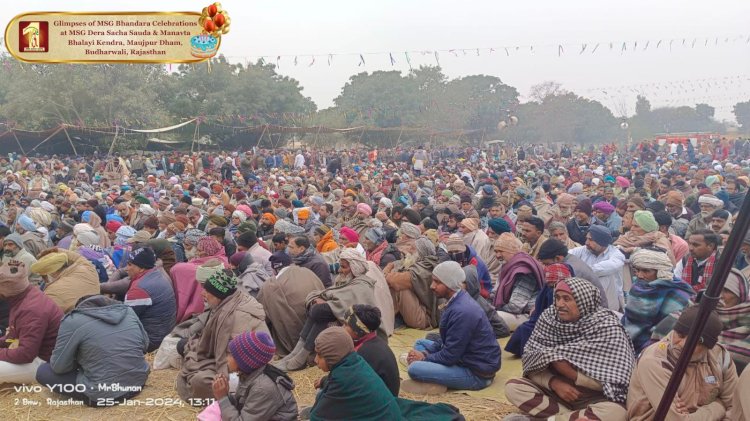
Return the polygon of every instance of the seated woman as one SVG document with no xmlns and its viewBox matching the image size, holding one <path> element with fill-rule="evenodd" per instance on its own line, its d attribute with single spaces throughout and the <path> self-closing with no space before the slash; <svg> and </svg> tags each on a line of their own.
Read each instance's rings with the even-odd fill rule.
<svg viewBox="0 0 750 421">
<path fill-rule="evenodd" d="M 346 311 L 355 304 L 364 304 L 376 306 L 374 294 L 375 280 L 365 275 L 368 269 L 367 261 L 356 249 L 346 248 L 340 254 L 340 271 L 332 286 L 324 290 L 309 294 L 306 301 L 307 317 L 296 346 L 291 353 L 274 364 L 280 369 L 286 371 L 304 369 L 307 365 L 307 359 L 314 350 L 315 338 L 332 322 L 339 323 L 345 320 Z"/>
<path fill-rule="evenodd" d="M 518 326 L 529 319 L 529 314 L 534 303 L 537 295 L 542 288 L 544 279 L 543 269 L 540 263 L 530 255 L 521 251 L 522 243 L 511 233 L 502 233 L 494 243 L 494 249 L 497 259 L 503 263 L 500 273 L 499 282 L 495 292 L 493 304 L 512 333 Z"/>
<path fill-rule="evenodd" d="M 195 319 L 195 323 L 189 326 L 185 326 L 189 321 L 175 328 L 195 333 L 186 339 L 182 353 L 183 358 L 176 386 L 179 395 L 184 401 L 193 398 L 205 399 L 212 397 L 212 383 L 216 373 L 228 376 L 228 371 L 226 357 L 228 344 L 233 337 L 247 330 L 268 332 L 263 307 L 251 296 L 237 288 L 237 279 L 229 269 L 221 269 L 212 273 L 205 282 L 202 294 L 209 308 L 204 314 Z"/>
<path fill-rule="evenodd" d="M 354 342 L 354 349 L 370 366 L 383 381 L 394 397 L 398 397 L 400 386 L 400 381 L 398 364 L 394 355 L 388 346 L 388 342 L 376 333 L 381 324 L 380 310 L 376 307 L 358 304 L 349 308 L 343 327 Z M 328 379 L 324 377 L 316 382 L 315 387 L 320 389 Z"/>
<path fill-rule="evenodd" d="M 701 334 L 700 342 L 694 350 L 675 398 L 667 414 L 666 420 L 725 420 L 732 409 L 732 400 L 734 396 L 738 378 L 735 366 L 726 349 L 717 343 L 722 327 L 721 321 L 716 313 L 712 311 Z M 694 306 L 684 309 L 671 332 L 659 342 L 649 346 L 641 354 L 631 380 L 627 398 L 627 415 L 629 420 L 634 421 L 652 420 L 673 371 L 672 367 L 679 358 L 691 327 L 696 323 L 699 307 Z"/>
<path fill-rule="evenodd" d="M 203 231 L 192 229 L 185 234 L 184 244 L 186 248 L 186 254 L 190 257 L 186 263 L 178 263 L 173 266 L 169 273 L 174 288 L 177 308 L 176 321 L 180 323 L 188 319 L 194 315 L 202 313 L 204 309 L 203 301 L 201 297 L 202 288 L 200 283 L 196 281 L 196 272 L 198 267 L 210 260 L 217 259 L 223 263 L 225 268 L 229 268 L 229 263 L 223 247 L 215 238 L 207 236 Z"/>
<path fill-rule="evenodd" d="M 8 327 L 4 336 L 0 337 L 0 383 L 13 383 L 26 384 L 34 382 L 37 368 L 46 361 L 49 361 L 55 344 L 63 314 L 59 307 L 36 286 L 29 283 L 28 269 L 24 263 L 12 261 L 0 266 L 0 298 L 8 303 L 9 309 Z"/>
<path fill-rule="evenodd" d="M 573 271 L 571 267 L 564 263 L 554 263 L 544 267 L 545 285 L 537 297 L 535 302 L 534 309 L 529 319 L 520 325 L 511 336 L 505 348 L 505 350 L 519 357 L 523 355 L 524 348 L 528 340 L 531 336 L 538 319 L 545 310 L 554 304 L 554 289 L 557 282 L 573 277 Z"/>
<path fill-rule="evenodd" d="M 149 344 L 148 336 L 135 313 L 130 307 L 101 295 L 82 297 L 74 308 L 61 322 L 55 347 L 49 362 L 41 365 L 35 375 L 38 382 L 51 388 L 61 394 L 83 402 L 89 406 L 112 406 L 118 401 L 136 396 L 143 388 L 150 372 L 149 365 L 144 356 Z M 71 385 L 77 386 L 73 392 L 67 392 Z"/>
<path fill-rule="evenodd" d="M 329 374 L 317 395 L 310 413 L 310 420 L 342 421 L 347 420 L 437 420 L 456 421 L 464 419 L 456 408 L 443 403 L 433 404 L 394 397 L 383 382 L 363 358 L 355 351 L 352 339 L 342 327 L 330 327 L 321 332 L 315 340 L 316 362 L 318 368 Z"/>
<path fill-rule="evenodd" d="M 323 371 L 330 374 L 318 393 L 310 414 L 310 420 L 342 420 L 367 419 L 402 420 L 401 413 L 395 397 L 391 393 L 381 379 L 360 355 L 354 352 L 354 344 L 348 333 L 341 327 L 332 327 L 321 331 L 315 340 L 316 364 Z"/>
<path fill-rule="evenodd" d="M 611 421 L 626 420 L 625 403 L 634 362 L 634 352 L 629 338 L 614 312 L 601 307 L 599 290 L 589 282 L 579 277 L 557 282 L 554 295 L 555 304 L 542 313 L 524 350 L 522 361 L 524 378 L 509 379 L 505 387 L 506 396 L 510 402 L 520 408 L 525 414 L 507 417 L 513 421 L 543 419 L 555 416 L 576 420 L 585 416 Z"/>
<path fill-rule="evenodd" d="M 631 339 L 636 353 L 640 353 L 650 343 L 651 331 L 658 323 L 674 311 L 680 311 L 689 305 L 695 294 L 691 286 L 679 279 L 674 277 L 672 264 L 666 253 L 660 251 L 645 249 L 637 249 L 631 256 L 630 261 L 631 267 L 636 279 L 631 288 L 622 319 L 622 323 Z"/>
</svg>

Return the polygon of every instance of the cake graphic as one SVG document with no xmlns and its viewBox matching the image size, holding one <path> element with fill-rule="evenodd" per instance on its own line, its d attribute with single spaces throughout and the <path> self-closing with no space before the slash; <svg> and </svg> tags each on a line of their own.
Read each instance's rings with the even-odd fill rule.
<svg viewBox="0 0 750 421">
<path fill-rule="evenodd" d="M 216 2 L 204 8 L 198 21 L 202 29 L 202 34 L 191 37 L 190 43 L 192 56 L 200 58 L 210 58 L 216 55 L 222 35 L 228 33 L 231 21 L 227 12 L 222 7 L 220 3 Z"/>
<path fill-rule="evenodd" d="M 210 58 L 216 55 L 218 48 L 218 39 L 211 35 L 205 34 L 200 34 L 192 37 L 190 41 L 191 49 L 191 55 L 198 58 Z"/>
</svg>

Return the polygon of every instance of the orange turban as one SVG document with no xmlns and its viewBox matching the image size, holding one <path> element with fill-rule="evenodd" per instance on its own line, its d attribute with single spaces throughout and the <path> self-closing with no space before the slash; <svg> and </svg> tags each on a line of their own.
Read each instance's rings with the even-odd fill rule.
<svg viewBox="0 0 750 421">
<path fill-rule="evenodd" d="M 277 222 L 277 218 L 271 213 L 265 213 L 264 212 L 263 217 L 267 219 L 272 223 L 270 224 L 274 224 Z"/>
</svg>

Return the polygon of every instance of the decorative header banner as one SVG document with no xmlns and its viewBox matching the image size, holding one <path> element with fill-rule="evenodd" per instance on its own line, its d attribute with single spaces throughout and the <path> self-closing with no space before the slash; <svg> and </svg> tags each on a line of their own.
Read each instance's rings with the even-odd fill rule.
<svg viewBox="0 0 750 421">
<path fill-rule="evenodd" d="M 12 56 L 21 61 L 33 63 L 194 63 L 204 61 L 216 55 L 221 42 L 221 35 L 229 32 L 230 18 L 218 2 L 203 9 L 203 13 L 195 12 L 34 12 L 21 14 L 13 18 L 6 28 L 5 35 L 6 48 Z"/>
</svg>

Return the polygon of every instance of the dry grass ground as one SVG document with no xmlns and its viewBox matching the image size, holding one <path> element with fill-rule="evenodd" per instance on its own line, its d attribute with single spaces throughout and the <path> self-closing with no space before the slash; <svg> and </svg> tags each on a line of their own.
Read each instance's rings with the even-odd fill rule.
<svg viewBox="0 0 750 421">
<path fill-rule="evenodd" d="M 0 389 L 0 411 L 2 420 L 63 421 L 179 421 L 195 420 L 199 409 L 177 404 L 170 405 L 168 399 L 178 399 L 174 384 L 178 371 L 174 369 L 153 371 L 142 393 L 133 400 L 142 406 L 117 406 L 110 408 L 97 409 L 78 406 L 54 406 L 49 404 L 47 398 L 58 403 L 66 400 L 45 390 L 39 393 L 29 392 L 15 392 L 12 385 L 3 385 Z M 449 393 L 438 396 L 418 396 L 402 393 L 402 397 L 430 402 L 446 402 L 458 407 L 468 420 L 499 420 L 514 409 L 509 405 L 456 393 Z M 315 398 L 314 381 L 323 374 L 316 367 L 291 374 L 296 384 L 295 393 L 298 403 L 302 407 L 311 405 Z"/>
</svg>

